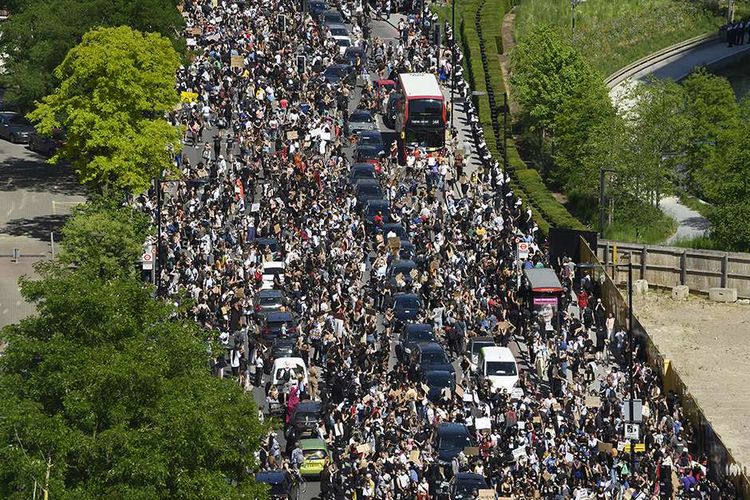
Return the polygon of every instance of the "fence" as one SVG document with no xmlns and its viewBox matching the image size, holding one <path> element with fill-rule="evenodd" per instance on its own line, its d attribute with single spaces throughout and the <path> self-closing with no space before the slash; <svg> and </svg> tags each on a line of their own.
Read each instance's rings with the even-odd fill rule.
<svg viewBox="0 0 750 500">
<path fill-rule="evenodd" d="M 694 445 L 709 458 L 709 477 L 720 485 L 725 480 L 732 481 L 737 491 L 738 498 L 750 498 L 750 481 L 744 468 L 735 460 L 707 419 L 699 404 L 691 394 L 679 374 L 678 370 L 669 360 L 664 358 L 653 341 L 638 320 L 634 316 L 632 328 L 640 359 L 643 359 L 662 376 L 663 391 L 673 390 L 679 396 L 686 416 L 693 426 L 695 439 Z M 627 325 L 628 308 L 627 303 L 612 279 L 605 271 L 608 263 L 603 264 L 584 239 L 580 237 L 580 262 L 592 265 L 592 269 L 601 284 L 601 296 L 607 310 L 613 312 L 617 323 L 621 325 Z M 643 274 L 648 272 L 648 262 L 651 248 L 673 250 L 683 250 L 667 247 L 648 247 L 641 255 L 646 258 L 633 260 L 634 268 L 637 261 Z M 638 249 L 644 250 L 643 246 L 631 245 L 631 258 L 640 256 L 633 250 Z M 682 276 L 687 276 L 687 266 L 683 266 Z M 604 241 L 605 248 L 614 242 Z M 744 256 L 749 265 L 750 256 Z M 622 249 L 619 243 L 617 250 Z M 719 254 L 724 252 L 711 252 Z"/>
<path fill-rule="evenodd" d="M 667 287 L 678 285 L 686 285 L 693 291 L 707 292 L 709 288 L 718 287 L 736 288 L 739 297 L 750 298 L 750 254 L 718 251 L 687 249 L 676 247 L 623 243 L 606 240 L 599 240 L 597 252 L 598 258 L 608 264 L 614 260 L 615 254 L 619 260 L 623 253 L 631 253 L 635 270 L 640 274 L 639 278 L 647 280 L 651 284 Z"/>
</svg>

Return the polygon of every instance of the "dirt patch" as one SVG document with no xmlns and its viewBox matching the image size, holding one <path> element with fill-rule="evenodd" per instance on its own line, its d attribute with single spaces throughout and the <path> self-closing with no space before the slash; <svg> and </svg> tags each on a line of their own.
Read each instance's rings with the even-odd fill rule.
<svg viewBox="0 0 750 500">
<path fill-rule="evenodd" d="M 687 301 L 675 302 L 668 293 L 651 291 L 644 296 L 634 298 L 634 312 L 663 355 L 672 361 L 689 390 L 702 408 L 706 417 L 732 453 L 735 459 L 744 465 L 750 465 L 750 434 L 746 429 L 750 416 L 750 397 L 746 396 L 750 383 L 750 305 L 713 303 L 703 298 L 691 296 Z"/>
</svg>

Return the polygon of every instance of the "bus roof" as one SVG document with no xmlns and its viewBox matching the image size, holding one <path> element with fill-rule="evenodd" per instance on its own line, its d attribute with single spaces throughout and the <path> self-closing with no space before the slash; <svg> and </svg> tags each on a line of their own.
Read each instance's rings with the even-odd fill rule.
<svg viewBox="0 0 750 500">
<path fill-rule="evenodd" d="M 443 95 L 439 86 L 435 75 L 428 73 L 401 73 L 399 77 L 402 89 L 407 99 L 418 97 L 433 98 L 443 100 Z"/>
<path fill-rule="evenodd" d="M 542 292 L 553 293 L 562 292 L 563 290 L 562 286 L 554 270 L 547 268 L 533 268 L 529 269 L 525 269 L 524 273 L 531 287 L 533 292 Z"/>
</svg>

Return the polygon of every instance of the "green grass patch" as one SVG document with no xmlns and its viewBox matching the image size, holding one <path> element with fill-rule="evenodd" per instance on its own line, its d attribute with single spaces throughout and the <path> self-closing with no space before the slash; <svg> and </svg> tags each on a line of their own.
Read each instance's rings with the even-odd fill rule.
<svg viewBox="0 0 750 500">
<path fill-rule="evenodd" d="M 696 197 L 691 195 L 684 191 L 680 191 L 676 193 L 676 194 L 682 204 L 695 211 L 699 213 L 704 217 L 709 217 L 712 207 L 710 204 L 703 202 Z"/>
<path fill-rule="evenodd" d="M 510 9 L 510 2 L 506 0 L 486 0 L 483 8 L 481 29 L 485 47 L 489 77 L 488 79 L 481 59 L 480 38 L 475 26 L 475 16 L 482 0 L 467 0 L 456 3 L 456 38 L 461 47 L 465 57 L 464 66 L 466 77 L 473 91 L 487 92 L 489 86 L 494 93 L 497 105 L 502 105 L 505 88 L 499 59 L 497 55 L 502 49 L 501 31 L 504 14 Z M 508 164 L 511 177 L 511 188 L 532 210 L 532 214 L 539 227 L 540 232 L 546 235 L 551 227 L 580 228 L 585 227 L 569 213 L 552 195 L 545 187 L 535 170 L 528 169 L 519 154 L 512 139 L 508 139 Z M 487 145 L 493 157 L 502 162 L 502 144 L 497 144 L 492 127 L 491 111 L 487 94 L 475 99 L 480 123 L 483 128 Z M 451 19 L 451 6 L 447 5 L 433 7 L 441 22 Z M 518 175 L 527 170 L 532 173 Z"/>
<path fill-rule="evenodd" d="M 677 222 L 652 205 L 633 200 L 617 207 L 613 216 L 612 224 L 606 225 L 604 233 L 606 238 L 611 240 L 649 244 L 660 244 L 674 234 L 677 229 Z"/>
<path fill-rule="evenodd" d="M 671 45 L 698 35 L 714 31 L 724 22 L 724 13 L 716 11 L 714 2 L 696 0 L 692 1 L 670 0 L 588 0 L 575 8 L 576 24 L 574 33 L 571 29 L 571 0 L 522 0 L 516 11 L 515 36 L 520 41 L 532 27 L 539 24 L 551 25 L 572 36 L 573 43 L 594 66 L 606 76 L 642 57 Z"/>
<path fill-rule="evenodd" d="M 679 247 L 693 249 L 716 250 L 723 251 L 727 249 L 715 241 L 709 236 L 699 236 L 699 237 L 684 239 L 679 239 L 670 243 L 670 245 Z"/>
</svg>

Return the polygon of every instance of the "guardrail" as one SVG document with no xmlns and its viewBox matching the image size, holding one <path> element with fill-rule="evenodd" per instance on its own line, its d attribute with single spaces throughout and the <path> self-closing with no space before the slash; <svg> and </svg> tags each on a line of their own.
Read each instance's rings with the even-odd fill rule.
<svg viewBox="0 0 750 500">
<path fill-rule="evenodd" d="M 719 35 L 715 33 L 710 33 L 697 36 L 650 54 L 620 69 L 605 79 L 605 83 L 610 90 L 617 86 L 627 79 L 664 60 L 708 43 L 713 43 L 719 41 Z"/>
<path fill-rule="evenodd" d="M 744 253 L 690 249 L 676 247 L 625 243 L 608 240 L 599 240 L 597 246 L 597 256 L 606 263 L 612 262 L 616 257 L 628 252 L 632 255 L 634 266 L 640 273 L 640 277 L 657 286 L 670 287 L 678 285 L 686 285 L 693 291 L 707 292 L 709 288 L 720 287 L 737 288 L 738 297 L 750 298 L 750 254 Z"/>
</svg>

